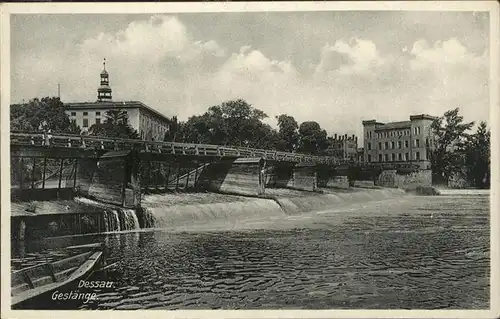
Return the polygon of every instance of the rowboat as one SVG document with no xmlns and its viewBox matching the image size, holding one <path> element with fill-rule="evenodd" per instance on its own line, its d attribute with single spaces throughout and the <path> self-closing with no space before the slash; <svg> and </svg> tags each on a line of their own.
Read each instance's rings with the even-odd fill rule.
<svg viewBox="0 0 500 319">
<path fill-rule="evenodd" d="M 94 244 L 66 247 L 67 250 L 77 250 L 77 254 L 61 260 L 50 263 L 45 263 L 29 267 L 13 272 L 11 276 L 11 305 L 12 309 L 38 308 L 47 302 L 53 293 L 57 291 L 66 291 L 77 282 L 85 279 L 101 266 L 104 258 L 103 244 L 99 243 Z M 80 252 L 83 248 L 84 252 Z"/>
</svg>

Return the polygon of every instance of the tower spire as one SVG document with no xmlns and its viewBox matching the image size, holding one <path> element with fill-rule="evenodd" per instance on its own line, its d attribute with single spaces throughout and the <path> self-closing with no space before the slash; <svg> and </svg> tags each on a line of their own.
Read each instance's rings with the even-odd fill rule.
<svg viewBox="0 0 500 319">
<path fill-rule="evenodd" d="M 103 64 L 103 70 L 100 74 L 100 85 L 98 88 L 98 101 L 101 102 L 104 100 L 111 101 L 112 97 L 112 91 L 110 86 L 109 85 L 109 75 L 105 68 L 106 66 L 106 60 L 104 57 Z"/>
</svg>

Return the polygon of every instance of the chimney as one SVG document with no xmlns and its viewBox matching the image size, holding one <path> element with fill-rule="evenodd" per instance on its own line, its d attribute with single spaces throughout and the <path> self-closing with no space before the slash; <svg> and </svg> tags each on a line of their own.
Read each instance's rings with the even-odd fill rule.
<svg viewBox="0 0 500 319">
<path fill-rule="evenodd" d="M 352 135 L 352 140 L 356 139 L 355 138 L 355 134 Z"/>
<path fill-rule="evenodd" d="M 334 140 L 337 140 L 337 134 L 335 132 L 334 136 Z"/>
</svg>

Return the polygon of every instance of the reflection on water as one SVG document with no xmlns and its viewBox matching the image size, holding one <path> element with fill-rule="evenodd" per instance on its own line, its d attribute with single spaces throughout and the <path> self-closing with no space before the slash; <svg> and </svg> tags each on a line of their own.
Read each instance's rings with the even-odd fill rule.
<svg viewBox="0 0 500 319">
<path fill-rule="evenodd" d="M 93 279 L 107 278 L 116 282 L 115 289 L 91 290 L 98 293 L 98 300 L 79 308 L 84 309 L 189 309 L 300 308 L 309 309 L 342 308 L 374 309 L 405 308 L 417 309 L 458 308 L 489 308 L 489 197 L 475 196 L 416 197 L 395 206 L 393 202 L 365 205 L 341 220 L 335 218 L 339 213 L 310 214 L 301 220 L 274 221 L 276 227 L 235 231 L 197 232 L 175 232 L 157 231 L 106 235 L 105 241 L 110 251 L 108 262 L 119 262 L 106 274 L 95 274 Z M 94 241 L 95 237 L 71 238 L 72 244 Z"/>
</svg>

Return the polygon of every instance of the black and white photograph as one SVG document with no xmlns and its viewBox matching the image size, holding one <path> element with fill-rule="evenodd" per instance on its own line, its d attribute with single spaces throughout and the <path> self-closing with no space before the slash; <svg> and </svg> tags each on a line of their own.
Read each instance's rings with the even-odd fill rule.
<svg viewBox="0 0 500 319">
<path fill-rule="evenodd" d="M 266 318 L 266 311 L 281 310 L 271 317 L 379 316 L 365 310 L 388 310 L 383 316 L 418 317 L 419 310 L 434 310 L 424 316 L 449 316 L 498 317 L 498 278 L 498 120 L 498 2 L 375 2 L 239 3 L 143 4 L 144 11 L 138 4 L 9 4 L 2 6 L 2 177 L 2 318 L 98 316 L 113 318 L 133 313 L 140 317 L 172 315 L 194 310 L 211 310 L 194 316 L 221 318 L 231 310 L 231 317 Z M 104 313 L 87 310 L 113 310 Z"/>
</svg>

